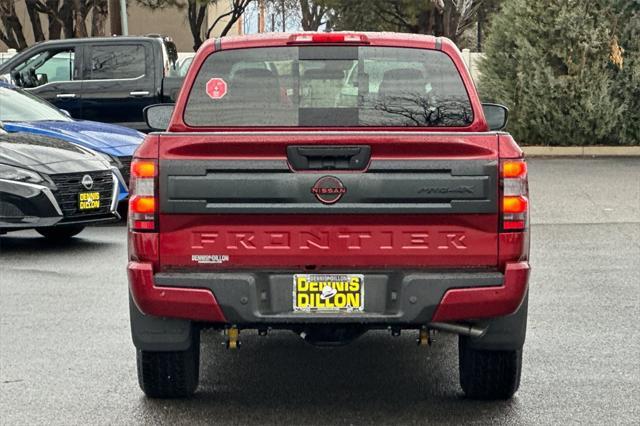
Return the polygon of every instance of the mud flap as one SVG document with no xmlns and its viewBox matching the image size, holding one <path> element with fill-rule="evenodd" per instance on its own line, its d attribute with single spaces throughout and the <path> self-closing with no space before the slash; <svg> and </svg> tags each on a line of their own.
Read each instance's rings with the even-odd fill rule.
<svg viewBox="0 0 640 426">
<path fill-rule="evenodd" d="M 501 350 L 508 351 L 521 349 L 525 341 L 527 323 L 528 301 L 528 291 L 523 301 L 519 308 L 514 314 L 478 324 L 489 326 L 487 331 L 481 338 L 474 338 L 461 336 L 460 340 L 465 342 L 469 348 L 480 350 Z"/>
<path fill-rule="evenodd" d="M 132 338 L 134 344 L 137 349 L 145 351 L 161 352 L 170 351 L 183 351 L 188 349 L 192 342 L 192 333 L 194 333 L 194 326 L 191 321 L 178 319 L 156 317 L 142 314 L 138 309 L 132 299 L 131 295 L 129 295 L 130 317 Z"/>
</svg>

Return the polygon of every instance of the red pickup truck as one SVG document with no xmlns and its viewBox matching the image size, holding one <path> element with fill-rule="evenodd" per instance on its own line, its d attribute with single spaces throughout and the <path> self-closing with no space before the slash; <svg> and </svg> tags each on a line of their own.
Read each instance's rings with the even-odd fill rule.
<svg viewBox="0 0 640 426">
<path fill-rule="evenodd" d="M 490 399 L 509 399 L 519 387 L 527 314 L 529 254 L 527 167 L 522 152 L 509 134 L 500 131 L 506 123 L 506 107 L 481 102 L 458 50 L 450 40 L 419 34 L 349 33 L 268 34 L 210 40 L 199 49 L 175 105 L 156 105 L 145 110 L 147 124 L 162 131 L 149 134 L 136 153 L 131 166 L 128 269 L 132 334 L 137 353 L 139 384 L 149 397 L 190 396 L 198 386 L 201 329 L 210 327 L 224 331 L 229 348 L 238 347 L 240 331 L 257 330 L 262 336 L 275 329 L 291 330 L 315 345 L 344 345 L 371 329 L 389 330 L 392 336 L 414 332 L 420 344 L 429 344 L 435 331 L 459 334 L 460 384 L 467 397 Z"/>
</svg>

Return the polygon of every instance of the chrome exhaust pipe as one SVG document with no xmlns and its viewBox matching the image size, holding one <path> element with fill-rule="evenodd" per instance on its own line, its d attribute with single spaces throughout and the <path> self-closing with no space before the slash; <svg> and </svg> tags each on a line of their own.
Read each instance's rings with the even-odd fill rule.
<svg viewBox="0 0 640 426">
<path fill-rule="evenodd" d="M 487 332 L 487 327 L 482 328 L 474 325 L 461 324 L 443 323 L 439 323 L 429 323 L 426 327 L 440 331 L 472 337 L 478 338 L 483 336 Z"/>
</svg>

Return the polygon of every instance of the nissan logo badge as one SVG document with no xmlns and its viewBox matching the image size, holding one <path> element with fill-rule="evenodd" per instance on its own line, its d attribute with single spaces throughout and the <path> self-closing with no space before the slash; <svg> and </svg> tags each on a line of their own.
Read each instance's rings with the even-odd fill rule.
<svg viewBox="0 0 640 426">
<path fill-rule="evenodd" d="M 88 190 L 91 190 L 93 186 L 94 183 L 93 180 L 90 175 L 84 175 L 81 181 L 82 185 Z"/>
<path fill-rule="evenodd" d="M 311 189 L 311 193 L 314 194 L 317 199 L 324 204 L 333 204 L 339 201 L 347 191 L 347 189 L 343 184 L 340 179 L 332 176 L 324 176 L 317 180 Z"/>
</svg>

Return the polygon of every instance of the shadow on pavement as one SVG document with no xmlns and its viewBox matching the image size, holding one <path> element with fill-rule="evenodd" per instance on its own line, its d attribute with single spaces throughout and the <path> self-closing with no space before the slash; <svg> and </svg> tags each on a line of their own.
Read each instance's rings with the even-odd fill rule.
<svg viewBox="0 0 640 426">
<path fill-rule="evenodd" d="M 95 240 L 83 237 L 82 234 L 68 240 L 52 241 L 38 235 L 34 233 L 27 236 L 8 233 L 0 236 L 0 252 L 4 254 L 11 253 L 46 253 L 53 252 L 60 253 L 75 252 L 79 251 L 86 252 L 109 249 L 122 244 L 121 243 Z"/>
<path fill-rule="evenodd" d="M 264 339 L 253 335 L 247 337 L 242 348 L 232 352 L 222 348 L 223 339 L 212 332 L 203 334 L 200 388 L 191 400 L 159 400 L 141 399 L 141 408 L 156 421 L 162 423 L 180 422 L 180 415 L 197 419 L 206 419 L 211 423 L 258 424 L 398 424 L 415 423 L 416 418 L 423 419 L 423 423 L 432 422 L 456 423 L 469 420 L 484 423 L 513 417 L 518 405 L 517 398 L 510 401 L 487 402 L 466 400 L 458 386 L 456 337 L 439 334 L 437 343 L 429 349 L 416 347 L 413 338 L 405 337 L 396 339 L 383 332 L 370 333 L 348 346 L 336 348 L 319 348 L 308 345 L 291 333 L 277 332 Z"/>
</svg>

